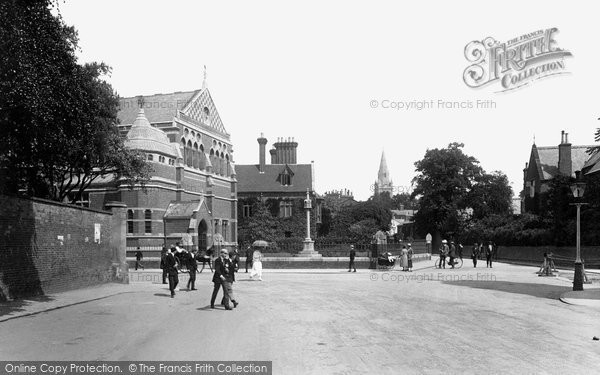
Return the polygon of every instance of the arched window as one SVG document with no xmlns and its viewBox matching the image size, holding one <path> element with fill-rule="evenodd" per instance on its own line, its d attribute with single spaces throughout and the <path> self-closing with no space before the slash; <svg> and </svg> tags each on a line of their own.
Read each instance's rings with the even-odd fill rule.
<svg viewBox="0 0 600 375">
<path fill-rule="evenodd" d="M 147 160 L 149 161 L 153 161 L 153 154 L 148 154 L 147 156 Z"/>
<path fill-rule="evenodd" d="M 129 234 L 133 234 L 134 232 L 134 215 L 133 210 L 128 210 L 127 213 L 127 233 Z"/>
<path fill-rule="evenodd" d="M 193 167 L 195 168 L 199 168 L 199 160 L 198 145 L 199 144 L 195 143 L 193 145 Z"/>
<path fill-rule="evenodd" d="M 214 149 L 211 148 L 209 155 L 209 158 L 214 172 L 216 169 L 216 162 L 215 153 Z"/>
<path fill-rule="evenodd" d="M 184 163 L 185 163 L 186 157 L 186 142 L 184 138 L 182 136 L 181 141 L 181 149 Z"/>
<path fill-rule="evenodd" d="M 225 175 L 226 173 L 226 169 L 225 156 L 223 152 L 221 152 L 220 157 L 219 163 L 220 165 L 220 173 L 221 175 Z"/>
<path fill-rule="evenodd" d="M 145 233 L 150 234 L 152 233 L 152 213 L 150 209 L 146 209 L 148 210 L 145 210 Z"/>
<path fill-rule="evenodd" d="M 190 166 L 191 168 L 193 165 L 193 158 L 192 145 L 191 141 L 188 141 L 186 146 L 188 150 L 187 149 L 186 156 L 186 165 Z"/>
</svg>

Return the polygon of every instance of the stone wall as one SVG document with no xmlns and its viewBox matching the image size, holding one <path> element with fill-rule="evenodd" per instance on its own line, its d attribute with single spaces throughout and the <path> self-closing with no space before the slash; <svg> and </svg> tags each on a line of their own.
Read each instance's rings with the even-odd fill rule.
<svg viewBox="0 0 600 375">
<path fill-rule="evenodd" d="M 115 281 L 127 282 L 127 267 L 125 261 L 125 206 L 121 204 L 114 204 L 109 212 L 89 209 L 38 199 L 24 199 L 0 195 L 0 300 L 29 297 L 48 293 L 70 290 Z"/>
</svg>

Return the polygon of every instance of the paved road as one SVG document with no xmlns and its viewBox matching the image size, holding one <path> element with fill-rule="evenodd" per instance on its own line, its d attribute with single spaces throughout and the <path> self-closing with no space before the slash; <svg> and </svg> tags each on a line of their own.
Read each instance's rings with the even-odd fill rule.
<svg viewBox="0 0 600 375">
<path fill-rule="evenodd" d="M 572 288 L 566 280 L 536 277 L 535 268 L 498 264 L 493 269 L 423 270 L 411 273 L 362 271 L 351 273 L 337 271 L 265 272 L 263 282 L 246 280 L 243 272 L 234 286 L 241 306 L 232 311 L 208 308 L 211 290 L 210 273 L 199 274 L 198 291 L 181 290 L 174 299 L 169 298 L 167 289 L 161 284 L 135 285 L 132 292 L 36 315 L 0 322 L 0 358 L 11 360 L 126 360 L 272 360 L 275 374 L 313 373 L 342 374 L 365 373 L 579 373 L 591 373 L 597 370 L 600 359 L 600 342 L 591 340 L 593 336 L 600 336 L 600 309 L 564 304 L 558 300 L 560 294 Z"/>
</svg>

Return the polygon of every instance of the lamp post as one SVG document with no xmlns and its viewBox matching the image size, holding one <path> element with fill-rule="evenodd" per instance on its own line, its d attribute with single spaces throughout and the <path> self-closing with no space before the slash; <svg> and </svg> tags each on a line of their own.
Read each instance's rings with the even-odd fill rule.
<svg viewBox="0 0 600 375">
<path fill-rule="evenodd" d="M 572 204 L 577 207 L 577 224 L 576 247 L 576 259 L 574 265 L 574 272 L 573 291 L 583 291 L 583 265 L 581 260 L 580 251 L 580 210 L 581 206 L 587 204 L 580 202 L 576 202 Z M 572 192 L 575 199 L 579 199 L 582 198 L 584 193 L 586 184 L 582 181 L 581 176 L 581 171 L 576 171 L 576 180 L 570 187 Z"/>
</svg>

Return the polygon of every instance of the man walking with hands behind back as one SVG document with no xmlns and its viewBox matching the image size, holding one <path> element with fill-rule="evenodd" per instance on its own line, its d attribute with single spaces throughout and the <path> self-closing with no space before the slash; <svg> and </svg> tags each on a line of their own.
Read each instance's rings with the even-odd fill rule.
<svg viewBox="0 0 600 375">
<path fill-rule="evenodd" d="M 236 308 L 238 304 L 233 295 L 232 285 L 235 280 L 235 274 L 233 262 L 229 258 L 227 249 L 221 249 L 220 253 L 220 257 L 215 260 L 215 271 L 213 277 L 214 288 L 211 299 L 211 308 L 214 308 L 214 304 L 219 290 L 222 286 L 224 295 L 223 300 L 225 309 L 228 310 L 233 310 L 229 305 L 229 299 Z"/>
</svg>

